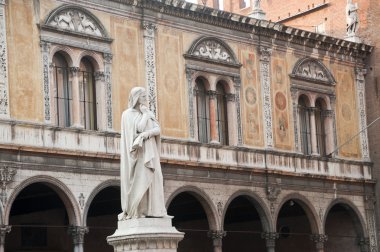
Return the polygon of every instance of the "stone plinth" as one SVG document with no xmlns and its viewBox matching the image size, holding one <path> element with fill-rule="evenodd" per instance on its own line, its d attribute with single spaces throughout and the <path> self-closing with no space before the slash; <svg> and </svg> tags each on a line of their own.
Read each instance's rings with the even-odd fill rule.
<svg viewBox="0 0 380 252">
<path fill-rule="evenodd" d="M 131 219 L 118 222 L 118 228 L 114 234 L 107 237 L 107 242 L 114 247 L 114 252 L 122 252 L 126 251 L 131 252 L 152 252 L 156 251 L 163 252 L 177 252 L 178 242 L 182 240 L 184 236 L 184 233 L 178 231 L 173 227 L 171 222 L 172 218 L 167 217 L 165 218 L 147 218 Z"/>
</svg>

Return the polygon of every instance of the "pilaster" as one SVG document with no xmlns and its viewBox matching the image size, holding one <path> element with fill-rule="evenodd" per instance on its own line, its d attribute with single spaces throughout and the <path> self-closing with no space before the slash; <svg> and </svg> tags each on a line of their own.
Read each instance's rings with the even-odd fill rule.
<svg viewBox="0 0 380 252">
<path fill-rule="evenodd" d="M 359 128 L 361 132 L 360 135 L 361 150 L 362 154 L 362 158 L 365 162 L 370 160 L 369 156 L 368 141 L 368 137 L 366 128 L 367 126 L 366 110 L 365 97 L 365 76 L 367 72 L 366 69 L 357 67 L 355 68 L 356 78 L 356 92 L 358 104 L 359 124 Z"/>
<path fill-rule="evenodd" d="M 88 227 L 80 226 L 70 226 L 68 230 L 68 233 L 72 236 L 73 240 L 74 248 L 74 252 L 83 252 L 83 248 L 84 238 L 85 234 L 88 233 Z"/>
<path fill-rule="evenodd" d="M 50 61 L 49 63 L 50 48 L 51 44 L 47 42 L 43 41 L 42 40 L 40 44 L 42 56 L 43 77 L 43 83 L 44 103 L 44 119 L 46 124 L 48 124 L 52 123 L 51 112 L 51 101 L 50 96 L 51 98 L 50 87 Z"/>
<path fill-rule="evenodd" d="M 234 80 L 235 95 L 236 111 L 236 123 L 237 129 L 238 145 L 242 145 L 242 127 L 241 114 L 240 97 L 241 79 L 237 77 L 235 77 Z"/>
<path fill-rule="evenodd" d="M 0 252 L 4 252 L 5 242 L 6 234 L 8 234 L 11 230 L 11 226 L 5 225 L 1 225 L 0 228 Z"/>
<path fill-rule="evenodd" d="M 0 118 L 8 119 L 10 118 L 9 99 L 8 74 L 8 67 L 7 44 L 6 24 L 5 9 L 5 1 L 0 1 Z"/>
<path fill-rule="evenodd" d="M 105 106 L 106 106 L 105 110 L 106 116 L 106 125 L 107 131 L 113 131 L 113 121 L 112 100 L 112 83 L 111 79 L 112 73 L 112 58 L 113 58 L 112 54 L 108 53 L 104 53 L 103 55 L 104 59 L 104 82 L 106 91 L 105 93 L 106 97 L 106 102 Z"/>
<path fill-rule="evenodd" d="M 371 194 L 372 195 L 366 195 L 365 198 L 365 210 L 367 222 L 368 234 L 369 235 L 368 239 L 369 241 L 368 246 L 369 252 L 378 252 L 377 239 L 376 219 L 375 216 L 375 196 Z M 366 250 L 361 250 L 364 251 Z"/>
<path fill-rule="evenodd" d="M 147 21 L 142 21 L 142 27 L 144 31 L 144 43 L 145 65 L 145 76 L 146 84 L 148 92 L 149 108 L 155 115 L 158 119 L 157 99 L 156 82 L 156 64 L 155 41 L 155 31 L 157 30 L 157 26 L 153 22 Z"/>
<path fill-rule="evenodd" d="M 273 138 L 272 115 L 271 95 L 270 74 L 270 66 L 272 49 L 271 48 L 260 46 L 260 76 L 262 89 L 263 109 L 264 130 L 265 148 L 273 148 Z"/>
</svg>

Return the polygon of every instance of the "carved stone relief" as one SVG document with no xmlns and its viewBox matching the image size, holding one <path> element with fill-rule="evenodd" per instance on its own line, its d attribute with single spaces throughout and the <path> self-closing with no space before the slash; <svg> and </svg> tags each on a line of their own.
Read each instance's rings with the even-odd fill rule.
<svg viewBox="0 0 380 252">
<path fill-rule="evenodd" d="M 52 16 L 48 20 L 47 25 L 61 29 L 82 33 L 90 35 L 102 37 L 104 35 L 102 31 L 102 27 L 88 14 L 78 9 L 70 8 L 64 8 L 63 10 L 59 11 Z"/>
<path fill-rule="evenodd" d="M 7 200 L 7 188 L 8 184 L 12 182 L 14 177 L 17 172 L 16 168 L 8 166 L 9 165 L 4 165 L 4 166 L 0 168 L 0 175 L 1 191 L 0 198 L 4 206 L 6 204 Z"/>
<path fill-rule="evenodd" d="M 49 58 L 50 48 L 50 44 L 42 41 L 40 44 L 41 49 L 42 53 L 43 73 L 43 80 L 44 100 L 44 114 L 46 124 L 51 122 L 51 117 L 50 90 L 50 65 Z"/>
<path fill-rule="evenodd" d="M 112 68 L 112 54 L 108 53 L 106 53 L 102 56 L 104 56 L 104 76 L 106 92 L 106 105 L 107 125 L 107 130 L 112 131 L 113 129 L 113 122 L 112 101 L 112 84 L 111 80 Z"/>
<path fill-rule="evenodd" d="M 8 84 L 8 65 L 7 50 L 6 27 L 6 21 L 4 13 L 4 5 L 0 5 L 0 117 L 9 118 L 10 114 L 9 113 L 9 96 L 8 91 L 9 93 Z"/>
<path fill-rule="evenodd" d="M 237 121 L 237 125 L 238 141 L 238 145 L 242 145 L 242 128 L 241 123 L 242 125 L 241 117 L 240 98 L 240 90 L 241 82 L 240 78 L 234 78 L 235 86 L 235 93 L 236 91 L 235 98 L 236 105 Z"/>
<path fill-rule="evenodd" d="M 144 30 L 144 42 L 145 64 L 145 70 L 146 76 L 145 76 L 148 93 L 149 107 L 152 112 L 156 115 L 156 118 L 158 118 L 157 104 L 156 85 L 156 65 L 155 58 L 156 60 L 155 49 L 155 31 L 157 30 L 157 26 L 154 23 L 143 21 L 142 26 Z"/>
<path fill-rule="evenodd" d="M 296 64 L 291 75 L 291 77 L 310 81 L 326 83 L 330 84 L 334 84 L 336 82 L 335 81 L 328 69 L 320 62 L 318 60 L 310 58 L 305 58 L 300 60 L 296 63 Z"/>
</svg>

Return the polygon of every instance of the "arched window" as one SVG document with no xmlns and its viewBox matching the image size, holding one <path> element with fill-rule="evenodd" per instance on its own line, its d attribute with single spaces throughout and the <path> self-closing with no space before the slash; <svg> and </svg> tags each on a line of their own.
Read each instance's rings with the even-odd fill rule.
<svg viewBox="0 0 380 252">
<path fill-rule="evenodd" d="M 72 91 L 71 84 L 69 81 L 69 72 L 68 65 L 64 57 L 61 53 L 56 53 L 53 57 L 53 68 L 54 68 L 53 72 L 55 88 L 55 96 L 54 98 L 56 106 L 57 122 L 57 126 L 67 127 L 71 126 L 71 118 L 72 96 Z"/>
<path fill-rule="evenodd" d="M 311 153 L 311 137 L 310 116 L 310 111 L 308 98 L 304 96 L 300 96 L 299 99 L 298 103 L 299 119 L 300 125 L 301 145 L 301 149 L 302 153 L 306 155 L 310 155 Z"/>
<path fill-rule="evenodd" d="M 80 96 L 81 114 L 83 125 L 85 129 L 93 130 L 97 130 L 96 94 L 96 88 L 95 83 L 94 72 L 93 67 L 89 59 L 85 57 L 81 60 L 80 67 L 79 83 L 80 89 Z"/>
<path fill-rule="evenodd" d="M 204 82 L 201 78 L 197 78 L 196 81 L 196 93 L 197 111 L 198 133 L 198 137 L 200 142 L 205 143 L 209 143 L 210 141 L 210 128 L 209 107 L 209 100 L 204 83 Z"/>
<path fill-rule="evenodd" d="M 323 111 L 326 109 L 326 105 L 322 99 L 317 99 L 317 100 L 315 104 L 315 114 L 316 132 L 317 144 L 318 152 L 321 156 L 325 156 L 326 154 L 326 143 L 325 139 L 326 139 L 325 127 L 325 123 Z"/>
<path fill-rule="evenodd" d="M 228 145 L 229 141 L 228 137 L 228 133 L 227 112 L 227 106 L 226 93 L 224 89 L 223 84 L 219 82 L 216 87 L 216 123 L 217 125 L 219 142 L 224 145 Z"/>
</svg>

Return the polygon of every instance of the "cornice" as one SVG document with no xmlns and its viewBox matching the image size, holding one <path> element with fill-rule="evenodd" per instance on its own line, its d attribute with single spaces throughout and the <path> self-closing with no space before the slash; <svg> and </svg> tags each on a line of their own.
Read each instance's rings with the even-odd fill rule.
<svg viewBox="0 0 380 252">
<path fill-rule="evenodd" d="M 250 33 L 257 36 L 266 37 L 270 40 L 279 40 L 322 50 L 332 53 L 347 55 L 357 58 L 363 58 L 370 54 L 374 47 L 361 43 L 356 43 L 333 37 L 303 30 L 297 28 L 289 27 L 279 23 L 264 20 L 260 20 L 232 13 L 211 8 L 206 6 L 194 4 L 181 0 L 108 0 L 110 1 L 138 7 L 162 14 L 165 14 L 221 27 L 234 30 Z"/>
</svg>

